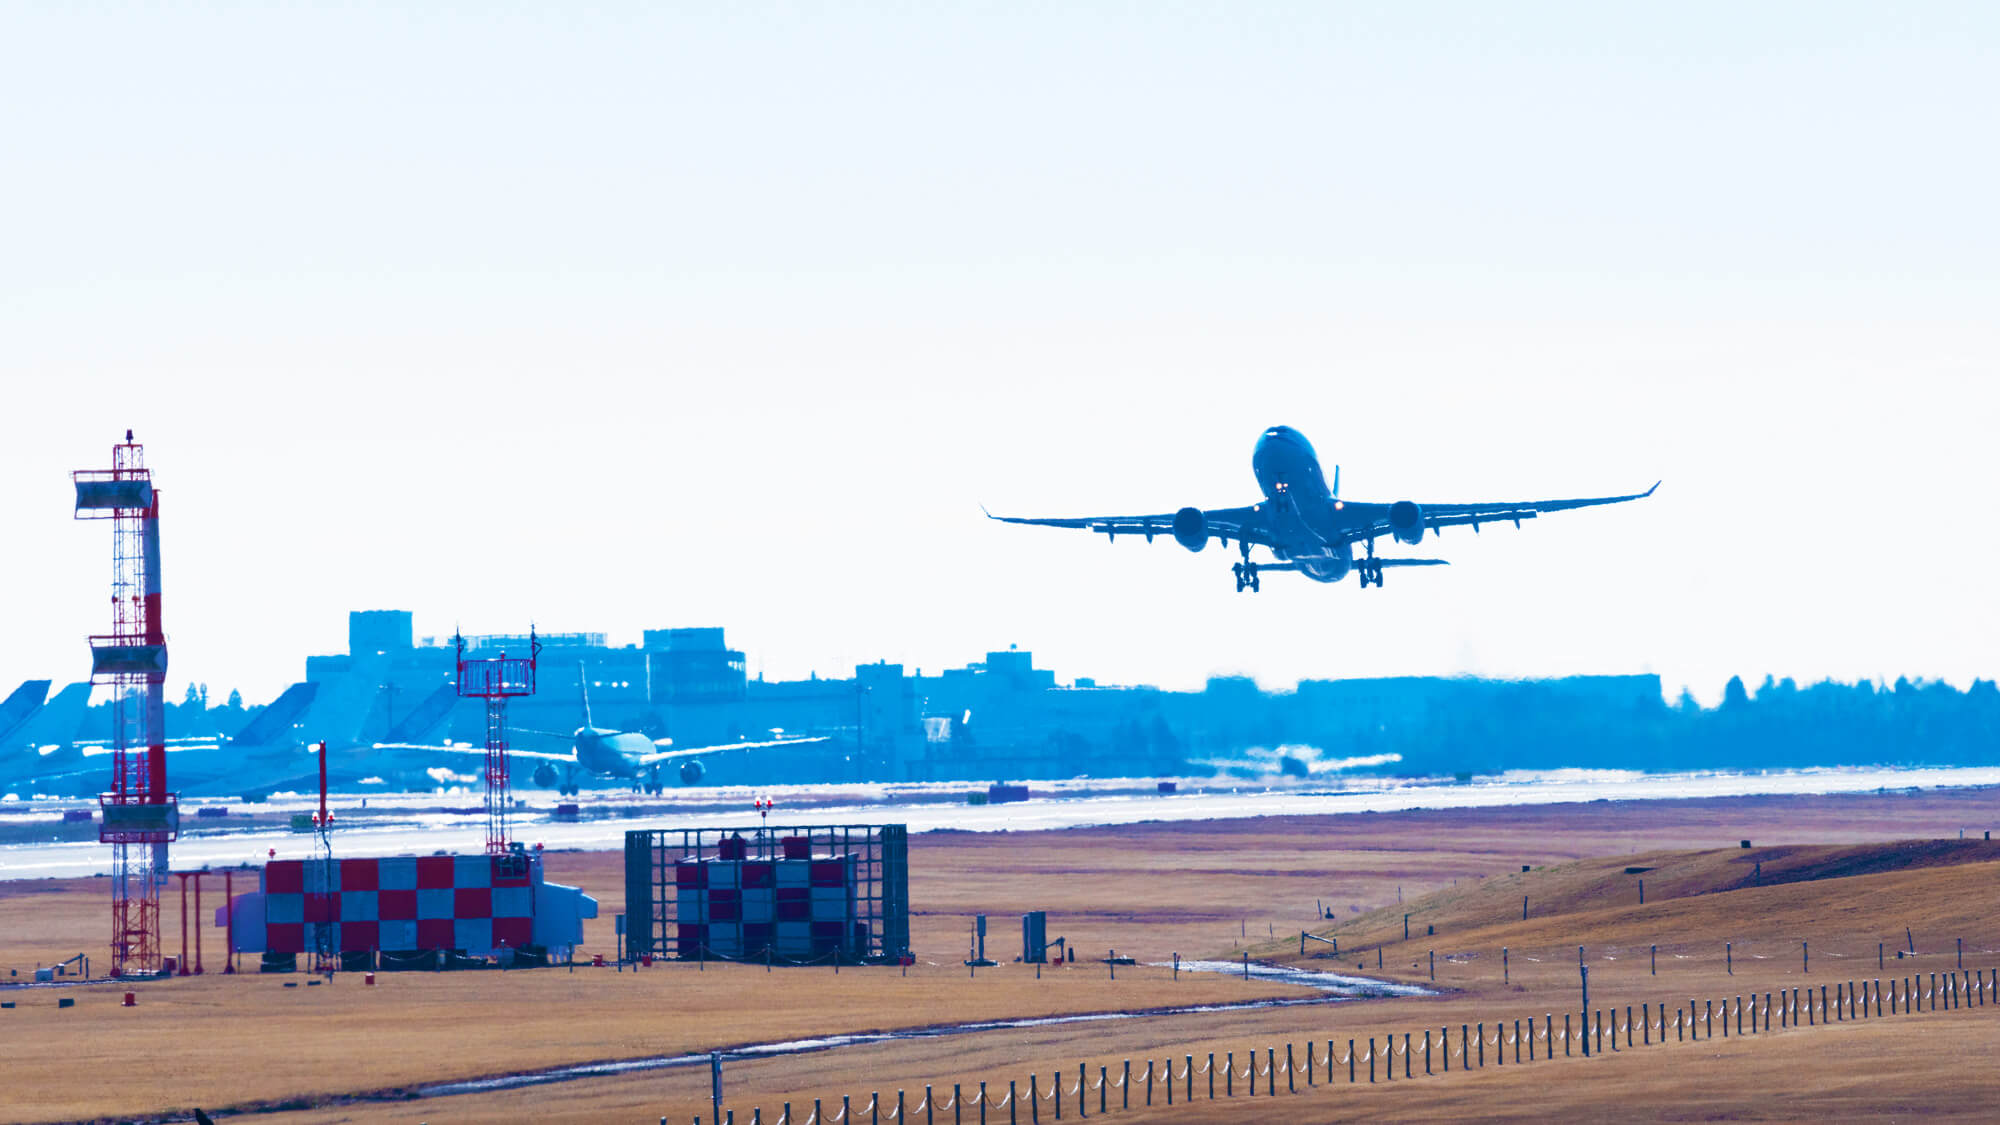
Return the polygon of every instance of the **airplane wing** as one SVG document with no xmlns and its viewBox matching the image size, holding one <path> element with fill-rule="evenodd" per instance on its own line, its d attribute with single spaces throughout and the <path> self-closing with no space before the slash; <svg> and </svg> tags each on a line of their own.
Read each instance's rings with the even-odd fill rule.
<svg viewBox="0 0 2000 1125">
<path fill-rule="evenodd" d="M 1490 523 L 1518 523 L 1550 512 L 1627 502 L 1652 496 L 1659 486 L 1658 481 L 1651 488 L 1639 493 L 1602 497 L 1473 504 L 1422 504 L 1416 506 L 1425 527 L 1433 531 L 1448 526 L 1472 525 L 1476 532 L 1480 525 Z M 1346 501 L 1342 501 L 1350 542 L 1392 535 L 1392 512 L 1402 505 Z"/>
<path fill-rule="evenodd" d="M 564 732 L 548 731 L 524 727 L 510 726 L 506 729 L 512 733 L 526 734 L 561 740 L 567 742 L 573 740 L 576 735 L 575 731 Z"/>
<path fill-rule="evenodd" d="M 104 766 L 94 763 L 85 768 L 76 768 L 10 778 L 3 784 L 7 786 L 31 788 L 38 786 L 64 785 L 77 780 L 91 780 L 96 783 L 95 788 L 103 788 L 107 783 Z"/>
<path fill-rule="evenodd" d="M 825 737 L 804 738 L 722 744 L 675 750 L 663 750 L 639 756 L 637 760 L 638 764 L 647 765 L 665 761 L 727 752 L 779 747 L 802 746 L 831 741 Z"/>
<path fill-rule="evenodd" d="M 370 748 L 378 750 L 415 751 L 479 756 L 483 757 L 486 751 L 483 747 L 402 743 L 373 743 Z M 525 750 L 509 746 L 507 753 L 511 756 L 575 764 L 576 759 L 572 755 Z"/>
<path fill-rule="evenodd" d="M 987 512 L 987 517 L 998 522 L 1091 530 L 1115 539 L 1119 535 L 1143 535 L 1149 542 L 1157 535 L 1172 536 L 1176 513 L 1147 515 L 1062 518 L 1038 518 L 995 516 Z M 1255 545 L 1271 546 L 1267 522 L 1259 504 L 1242 507 L 1202 510 L 1206 531 L 1227 546 L 1230 542 L 1246 540 Z"/>
</svg>

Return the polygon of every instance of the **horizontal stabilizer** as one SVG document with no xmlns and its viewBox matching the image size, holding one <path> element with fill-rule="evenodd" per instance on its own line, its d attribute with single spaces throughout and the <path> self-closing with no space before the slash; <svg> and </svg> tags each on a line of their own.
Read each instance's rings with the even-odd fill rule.
<svg viewBox="0 0 2000 1125">
<path fill-rule="evenodd" d="M 1443 566 L 1450 565 L 1449 560 L 1433 559 L 1377 559 L 1373 564 L 1384 568 L 1422 566 Z"/>
</svg>

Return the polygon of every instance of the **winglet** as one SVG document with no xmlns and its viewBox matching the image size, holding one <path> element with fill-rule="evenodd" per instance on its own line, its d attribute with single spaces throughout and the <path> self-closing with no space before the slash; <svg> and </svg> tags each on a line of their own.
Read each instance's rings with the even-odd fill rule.
<svg viewBox="0 0 2000 1125">
<path fill-rule="evenodd" d="M 979 506 L 983 514 L 990 520 L 996 519 L 985 506 L 982 502 Z"/>
<path fill-rule="evenodd" d="M 1650 497 L 1657 489 L 1664 480 L 1658 480 L 1655 484 L 1644 493 L 1643 493 L 1641 498 Z"/>
</svg>

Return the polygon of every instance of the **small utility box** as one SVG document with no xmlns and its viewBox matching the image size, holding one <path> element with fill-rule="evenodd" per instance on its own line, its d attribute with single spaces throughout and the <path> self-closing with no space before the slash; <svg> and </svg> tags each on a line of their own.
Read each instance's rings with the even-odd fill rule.
<svg viewBox="0 0 2000 1125">
<path fill-rule="evenodd" d="M 1047 963 L 1046 911 L 1034 911 L 1022 915 L 1023 952 L 1022 957 L 1023 963 Z"/>
</svg>

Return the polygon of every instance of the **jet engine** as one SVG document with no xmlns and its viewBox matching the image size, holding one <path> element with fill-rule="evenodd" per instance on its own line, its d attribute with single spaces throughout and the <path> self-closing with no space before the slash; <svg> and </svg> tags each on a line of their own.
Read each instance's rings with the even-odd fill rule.
<svg viewBox="0 0 2000 1125">
<path fill-rule="evenodd" d="M 682 783 L 686 785 L 694 785 L 700 783 L 706 772 L 705 768 L 700 761 L 690 759 L 680 766 L 679 773 Z"/>
<path fill-rule="evenodd" d="M 537 787 L 546 789 L 556 787 L 558 780 L 557 773 L 551 764 L 545 761 L 537 764 L 532 774 L 532 780 Z"/>
<path fill-rule="evenodd" d="M 1200 509 L 1191 506 L 1180 509 L 1174 516 L 1172 527 L 1174 538 L 1189 551 L 1198 552 L 1204 548 L 1209 537 L 1204 514 Z"/>
<path fill-rule="evenodd" d="M 1390 506 L 1388 513 L 1389 529 L 1396 540 L 1407 545 L 1416 545 L 1421 542 L 1425 528 L 1422 510 L 1415 502 L 1399 501 Z"/>
</svg>

